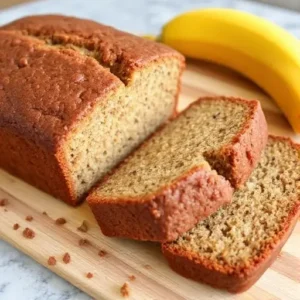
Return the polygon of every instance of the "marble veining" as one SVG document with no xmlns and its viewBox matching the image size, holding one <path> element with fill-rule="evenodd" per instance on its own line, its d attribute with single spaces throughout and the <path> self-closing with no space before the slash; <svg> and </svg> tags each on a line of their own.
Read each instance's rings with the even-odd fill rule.
<svg viewBox="0 0 300 300">
<path fill-rule="evenodd" d="M 197 8 L 206 7 L 228 7 L 243 10 L 253 13 L 271 20 L 290 31 L 291 33 L 300 38 L 300 13 L 290 11 L 249 1 L 231 0 L 132 0 L 125 1 L 115 0 L 103 0 L 99 1 L 93 0 L 45 0 L 17 6 L 6 10 L 0 11 L 0 25 L 11 21 L 22 16 L 33 14 L 58 13 L 72 15 L 96 20 L 136 34 L 158 34 L 162 25 L 172 17 L 181 12 Z M 73 286 L 50 271 L 37 263 L 27 256 L 9 245 L 3 241 L 0 241 L 0 300 L 36 300 L 40 299 L 47 300 L 85 300 L 91 298 Z"/>
</svg>

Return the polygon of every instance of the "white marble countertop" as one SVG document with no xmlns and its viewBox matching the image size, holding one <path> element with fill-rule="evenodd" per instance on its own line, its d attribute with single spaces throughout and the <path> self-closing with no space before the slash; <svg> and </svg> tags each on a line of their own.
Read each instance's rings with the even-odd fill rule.
<svg viewBox="0 0 300 300">
<path fill-rule="evenodd" d="M 123 30 L 139 34 L 146 33 L 157 34 L 160 30 L 161 25 L 180 12 L 195 8 L 206 7 L 228 7 L 247 11 L 262 16 L 271 20 L 284 27 L 300 39 L 300 13 L 297 13 L 265 5 L 254 3 L 249 1 L 231 0 L 126 0 L 45 0 L 31 3 L 14 7 L 7 10 L 0 11 L 0 25 L 25 15 L 51 13 L 57 13 L 71 15 L 93 19 L 114 26 Z M 91 298 L 33 260 L 4 242 L 0 240 L 0 300 L 7 300 L 21 299 L 31 300 L 35 299 L 52 300 L 78 300 L 89 299 Z"/>
</svg>

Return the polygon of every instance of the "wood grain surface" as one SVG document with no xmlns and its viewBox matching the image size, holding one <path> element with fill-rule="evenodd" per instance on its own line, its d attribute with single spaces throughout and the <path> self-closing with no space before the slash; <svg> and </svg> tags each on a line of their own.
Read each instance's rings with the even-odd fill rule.
<svg viewBox="0 0 300 300">
<path fill-rule="evenodd" d="M 0 199 L 4 198 L 8 199 L 8 204 L 0 208 L 0 237 L 5 240 L 87 293 L 97 299 L 107 299 L 111 300 L 124 299 L 119 289 L 126 281 L 129 286 L 129 299 L 163 299 L 167 300 L 186 299 L 239 299 L 250 300 L 254 299 L 273 300 L 279 299 L 290 300 L 300 300 L 300 221 L 274 264 L 251 289 L 242 294 L 235 295 L 183 278 L 170 270 L 160 251 L 160 244 L 131 241 L 123 239 L 103 237 L 87 205 L 83 204 L 79 207 L 73 208 L 53 198 L 0 170 Z M 271 133 L 289 136 L 300 142 L 300 137 L 293 133 L 289 125 L 273 101 L 252 83 L 232 71 L 206 63 L 190 62 L 183 78 L 183 85 L 179 105 L 181 109 L 201 96 L 221 94 L 261 100 L 269 125 L 269 129 Z M 35 231 L 36 236 L 32 239 L 23 238 L 22 232 L 27 227 Z M 84 219 L 88 223 L 88 232 L 82 232 L 77 229 L 82 223 Z M 65 264 L 62 260 L 63 256 L 67 251 L 72 258 L 69 264 Z M 58 263 L 54 266 L 49 266 L 47 262 L 50 255 L 55 257 Z M 63 225 L 55 225 L 55 220 L 61 217 L 65 218 L 67 222 Z M 84 245 L 79 245 L 80 239 L 85 239 L 89 242 Z M 34 218 L 31 222 L 24 220 L 29 214 Z M 19 230 L 12 230 L 15 223 L 20 225 Z M 85 276 L 90 271 L 94 276 L 89 279 Z M 131 275 L 135 276 L 135 281 L 129 280 Z M 100 256 L 98 251 L 104 251 L 105 255 Z"/>
</svg>

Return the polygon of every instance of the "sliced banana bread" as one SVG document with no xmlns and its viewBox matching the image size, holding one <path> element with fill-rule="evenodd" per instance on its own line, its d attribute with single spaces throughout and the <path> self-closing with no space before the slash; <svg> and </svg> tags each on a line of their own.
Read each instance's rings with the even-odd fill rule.
<svg viewBox="0 0 300 300">
<path fill-rule="evenodd" d="M 201 99 L 192 105 L 173 121 L 157 132 L 109 175 L 103 181 L 88 197 L 88 202 L 104 234 L 108 236 L 119 236 L 142 240 L 162 241 L 173 240 L 196 224 L 200 220 L 214 212 L 222 205 L 230 202 L 232 193 L 231 181 L 233 186 L 240 186 L 248 177 L 258 160 L 267 140 L 267 128 L 265 119 L 259 103 L 255 101 L 246 101 L 230 98 L 219 97 Z"/>
<path fill-rule="evenodd" d="M 213 215 L 197 224 L 194 228 L 173 242 L 163 244 L 162 249 L 172 269 L 186 277 L 204 282 L 216 287 L 226 289 L 232 292 L 241 292 L 253 285 L 276 258 L 280 250 L 289 236 L 297 220 L 300 210 L 300 147 L 287 139 L 275 137 L 270 137 L 267 146 L 257 167 L 252 174 L 244 187 L 235 193 L 231 204 L 222 208 Z"/>
<path fill-rule="evenodd" d="M 77 204 L 94 183 L 126 156 L 147 137 L 174 114 L 179 88 L 179 80 L 184 64 L 183 56 L 168 47 L 88 20 L 54 15 L 50 16 L 34 16 L 21 19 L 0 28 L 0 139 L 5 142 L 0 142 L 0 167 L 23 179 L 54 196 L 72 204 Z"/>
</svg>

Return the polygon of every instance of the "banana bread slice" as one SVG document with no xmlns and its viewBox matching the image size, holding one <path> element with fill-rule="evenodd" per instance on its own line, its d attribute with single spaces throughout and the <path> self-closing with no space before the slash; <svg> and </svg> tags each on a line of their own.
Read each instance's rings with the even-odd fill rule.
<svg viewBox="0 0 300 300">
<path fill-rule="evenodd" d="M 230 202 L 232 194 L 231 182 L 233 186 L 240 186 L 248 177 L 255 166 L 258 160 L 267 140 L 267 128 L 265 119 L 259 103 L 255 101 L 246 101 L 230 98 L 219 97 L 199 99 L 173 121 L 157 132 L 108 176 L 103 181 L 88 197 L 88 202 L 104 234 L 108 236 L 119 236 L 142 240 L 162 241 L 173 240 L 180 234 L 190 229 L 200 220 L 214 212 L 222 205 Z"/>
<path fill-rule="evenodd" d="M 270 137 L 266 148 L 258 165 L 243 188 L 235 192 L 232 203 L 196 225 L 193 229 L 183 235 L 173 242 L 163 244 L 162 249 L 172 269 L 184 276 L 207 283 L 215 287 L 227 289 L 231 292 L 242 292 L 252 286 L 272 263 L 276 258 L 291 232 L 296 222 L 300 212 L 300 147 L 294 144 L 288 139 L 276 137 Z"/>
<path fill-rule="evenodd" d="M 0 167 L 6 170 L 52 195 L 74 205 L 80 201 L 93 184 L 97 182 L 103 175 L 125 157 L 164 122 L 174 115 L 179 88 L 179 80 L 184 64 L 183 56 L 166 46 L 119 31 L 92 21 L 62 16 L 34 16 L 21 19 L 0 28 L 0 140 Z"/>
</svg>

